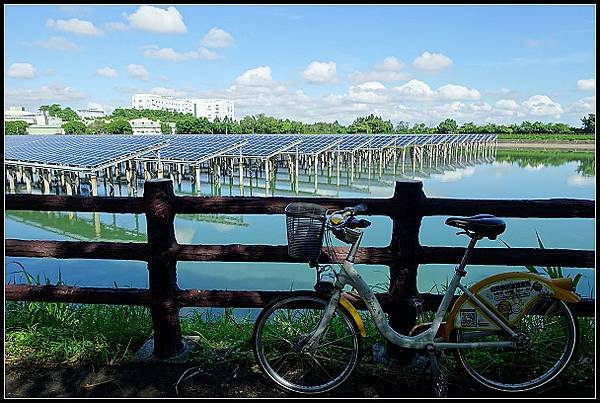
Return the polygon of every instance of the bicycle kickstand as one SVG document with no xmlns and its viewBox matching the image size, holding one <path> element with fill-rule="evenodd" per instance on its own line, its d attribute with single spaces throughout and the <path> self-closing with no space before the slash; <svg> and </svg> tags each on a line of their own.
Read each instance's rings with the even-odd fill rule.
<svg viewBox="0 0 600 403">
<path fill-rule="evenodd" d="M 440 369 L 437 358 L 437 352 L 434 346 L 427 346 L 427 352 L 429 357 L 431 370 L 432 374 L 433 382 L 434 393 L 436 397 L 447 397 L 447 385 L 445 381 L 444 377 Z"/>
</svg>

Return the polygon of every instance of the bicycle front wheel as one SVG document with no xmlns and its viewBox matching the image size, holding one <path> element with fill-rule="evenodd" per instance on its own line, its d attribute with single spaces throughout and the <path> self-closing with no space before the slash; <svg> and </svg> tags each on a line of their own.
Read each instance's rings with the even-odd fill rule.
<svg viewBox="0 0 600 403">
<path fill-rule="evenodd" d="M 350 377 L 359 360 L 361 348 L 361 338 L 359 330 L 354 320 L 345 308 L 338 306 L 329 325 L 316 346 L 307 351 L 300 351 L 317 326 L 328 301 L 314 292 L 297 292 L 274 300 L 261 311 L 255 323 L 253 335 L 253 347 L 256 360 L 265 374 L 277 385 L 285 390 L 305 394 L 313 394 L 327 392 L 340 385 Z"/>
<path fill-rule="evenodd" d="M 575 350 L 578 332 L 577 322 L 567 305 L 562 301 L 552 297 L 547 297 L 536 302 L 520 320 L 515 324 L 514 329 L 519 336 L 521 344 L 517 349 L 463 349 L 457 351 L 459 361 L 470 375 L 482 384 L 494 389 L 511 392 L 526 391 L 542 386 L 556 377 L 568 364 Z M 456 332 L 456 340 L 460 342 L 485 342 L 506 340 L 505 332 L 485 332 L 461 329 Z"/>
</svg>

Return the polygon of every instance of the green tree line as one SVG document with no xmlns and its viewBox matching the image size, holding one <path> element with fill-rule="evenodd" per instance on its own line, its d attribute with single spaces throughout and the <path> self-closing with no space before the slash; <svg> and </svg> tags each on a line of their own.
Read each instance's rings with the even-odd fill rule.
<svg viewBox="0 0 600 403">
<path fill-rule="evenodd" d="M 509 135 L 530 134 L 588 134 L 595 133 L 595 113 L 581 118 L 581 127 L 576 127 L 563 123 L 546 123 L 539 121 L 532 122 L 526 121 L 506 125 L 490 123 L 479 125 L 473 122 L 466 122 L 460 125 L 453 119 L 445 119 L 436 126 L 429 126 L 422 122 L 411 125 L 407 122 L 402 121 L 394 125 L 391 121 L 372 114 L 357 118 L 346 127 L 337 121 L 332 123 L 326 122 L 306 123 L 299 121 L 278 118 L 262 114 L 246 116 L 239 120 L 217 118 L 212 122 L 203 117 L 197 118 L 193 115 L 161 110 L 141 110 L 129 108 L 116 108 L 110 116 L 96 119 L 88 123 L 83 123 L 71 108 L 62 109 L 59 104 L 42 105 L 39 109 L 64 120 L 63 128 L 67 134 L 131 134 L 132 128 L 128 121 L 133 119 L 146 118 L 161 122 L 161 133 L 170 133 L 171 129 L 168 123 L 174 123 L 177 134 L 191 134 L 195 133 L 230 134 L 252 133 L 261 134 L 333 134 L 356 133 L 379 134 L 423 134 L 446 133 L 452 134 L 493 133 Z M 22 123 L 18 127 L 12 122 L 5 122 L 5 134 L 25 134 Z"/>
</svg>

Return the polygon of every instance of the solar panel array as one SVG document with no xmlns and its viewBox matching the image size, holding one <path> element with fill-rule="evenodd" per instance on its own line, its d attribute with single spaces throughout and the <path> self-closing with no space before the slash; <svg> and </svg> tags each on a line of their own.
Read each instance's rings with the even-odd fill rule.
<svg viewBox="0 0 600 403">
<path fill-rule="evenodd" d="M 195 135 L 64 135 L 57 136 L 39 135 L 5 136 L 5 162 L 11 164 L 74 167 L 90 169 L 124 158 L 155 159 L 156 155 L 149 153 L 154 149 L 160 149 L 160 156 L 162 160 L 195 163 L 220 155 L 237 156 L 241 154 L 247 158 L 265 158 L 285 152 L 291 153 L 316 154 L 329 149 L 349 152 L 357 150 L 380 149 L 387 147 L 405 147 L 413 145 L 431 145 L 449 143 L 461 143 L 479 141 L 495 141 L 497 134 L 428 134 L 406 135 L 329 134 L 317 135 L 218 135 L 201 134 Z"/>
<path fill-rule="evenodd" d="M 157 136 L 150 138 L 150 136 L 77 135 L 63 135 L 59 136 L 47 135 L 34 138 L 15 140 L 11 139 L 18 136 L 6 136 L 5 163 L 13 163 L 17 162 L 60 167 L 71 167 L 92 169 L 125 157 L 138 155 L 165 144 L 165 139 Z"/>
<path fill-rule="evenodd" d="M 233 152 L 233 150 L 238 149 L 248 141 L 238 136 L 200 135 L 177 135 L 175 136 L 168 136 L 168 145 L 160 150 L 160 158 L 164 161 L 196 163 L 201 162 L 207 159 L 221 155 L 228 151 Z M 156 156 L 147 155 L 144 159 L 156 159 Z M 157 137 L 148 135 L 147 137 Z"/>
</svg>

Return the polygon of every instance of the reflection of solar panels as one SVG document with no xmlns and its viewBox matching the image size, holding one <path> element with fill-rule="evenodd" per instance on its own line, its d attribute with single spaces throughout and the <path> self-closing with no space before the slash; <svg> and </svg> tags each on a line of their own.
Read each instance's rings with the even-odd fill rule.
<svg viewBox="0 0 600 403">
<path fill-rule="evenodd" d="M 162 161 L 176 162 L 199 163 L 220 155 L 227 153 L 240 148 L 247 140 L 239 136 L 201 135 L 179 135 L 175 136 L 169 136 L 169 145 L 160 150 L 160 157 Z M 154 156 L 148 156 L 139 159 L 153 160 L 157 158 Z"/>
<path fill-rule="evenodd" d="M 77 170 L 94 170 L 101 169 L 105 166 L 130 159 L 159 148 L 166 144 L 164 137 L 157 136 L 73 135 L 52 136 L 48 135 L 30 142 L 24 141 L 20 144 L 8 147 L 5 153 L 5 162 L 15 163 L 19 162 L 25 165 L 53 167 L 66 169 L 71 168 Z"/>
</svg>

